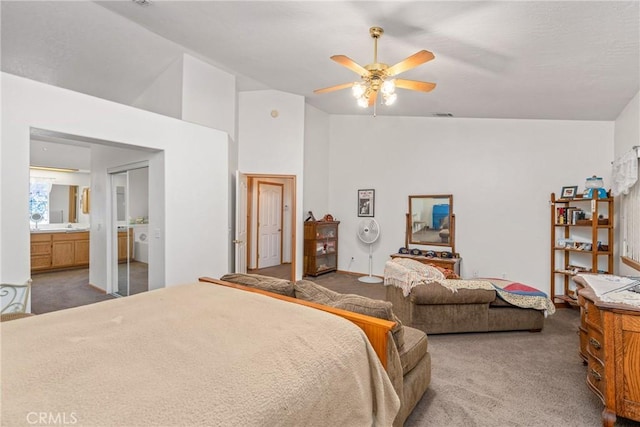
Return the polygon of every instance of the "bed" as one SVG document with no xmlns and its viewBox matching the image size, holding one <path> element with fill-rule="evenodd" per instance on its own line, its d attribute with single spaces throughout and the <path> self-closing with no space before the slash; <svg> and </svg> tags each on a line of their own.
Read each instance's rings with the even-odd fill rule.
<svg viewBox="0 0 640 427">
<path fill-rule="evenodd" d="M 399 400 L 380 361 L 363 331 L 352 323 L 338 316 L 300 305 L 237 289 L 204 283 L 177 286 L 95 304 L 27 318 L 1 324 L 2 346 L 2 425 L 28 425 L 43 418 L 81 425 L 119 426 L 180 425 L 237 426 L 351 425 L 391 426 L 399 407 Z"/>
</svg>

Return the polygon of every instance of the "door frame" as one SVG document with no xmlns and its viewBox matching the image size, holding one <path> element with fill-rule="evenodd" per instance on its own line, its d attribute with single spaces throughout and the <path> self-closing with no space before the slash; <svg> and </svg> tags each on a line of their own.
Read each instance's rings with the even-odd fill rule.
<svg viewBox="0 0 640 427">
<path fill-rule="evenodd" d="M 256 208 L 252 202 L 252 188 L 257 180 L 277 179 L 288 180 L 290 184 L 291 198 L 291 239 L 290 243 L 291 249 L 291 271 L 290 280 L 295 282 L 296 278 L 297 252 L 297 222 L 296 224 L 297 212 L 296 208 L 297 202 L 297 179 L 296 175 L 276 174 L 263 174 L 239 172 L 246 177 L 248 182 L 247 200 L 245 202 L 247 206 L 247 223 L 246 225 L 247 235 L 246 256 L 248 261 L 249 259 L 253 245 L 255 230 L 251 227 L 252 223 L 251 218 Z M 240 202 L 236 199 L 236 205 Z"/>
</svg>

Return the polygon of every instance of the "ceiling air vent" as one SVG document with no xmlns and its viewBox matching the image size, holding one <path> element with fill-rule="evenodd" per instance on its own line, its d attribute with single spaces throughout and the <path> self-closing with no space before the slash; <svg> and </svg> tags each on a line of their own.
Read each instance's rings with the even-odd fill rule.
<svg viewBox="0 0 640 427">
<path fill-rule="evenodd" d="M 453 114 L 451 113 L 446 113 L 439 112 L 435 113 L 432 113 L 432 116 L 435 117 L 453 117 Z"/>
</svg>

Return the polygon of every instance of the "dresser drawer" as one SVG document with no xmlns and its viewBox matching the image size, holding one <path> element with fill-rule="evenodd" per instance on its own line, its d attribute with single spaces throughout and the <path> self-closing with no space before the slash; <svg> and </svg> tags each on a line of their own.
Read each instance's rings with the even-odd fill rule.
<svg viewBox="0 0 640 427">
<path fill-rule="evenodd" d="M 587 302 L 585 305 L 586 321 L 588 325 L 598 329 L 598 330 L 602 331 L 602 318 L 600 310 L 591 302 Z"/>
<path fill-rule="evenodd" d="M 587 341 L 587 350 L 588 354 L 596 358 L 600 363 L 604 364 L 604 348 L 603 336 L 601 332 L 597 330 L 589 328 L 588 332 Z"/>
<path fill-rule="evenodd" d="M 588 359 L 587 376 L 587 383 L 600 398 L 604 403 L 605 385 L 605 378 L 604 367 L 600 361 L 593 357 L 594 356 L 589 355 Z"/>
</svg>

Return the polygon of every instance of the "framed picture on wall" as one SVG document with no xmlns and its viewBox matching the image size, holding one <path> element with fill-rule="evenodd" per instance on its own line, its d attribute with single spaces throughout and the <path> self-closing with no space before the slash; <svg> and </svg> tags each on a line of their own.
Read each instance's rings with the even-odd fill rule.
<svg viewBox="0 0 640 427">
<path fill-rule="evenodd" d="M 375 190 L 371 189 L 365 189 L 361 190 L 358 190 L 358 217 L 374 217 L 375 194 Z"/>
</svg>

